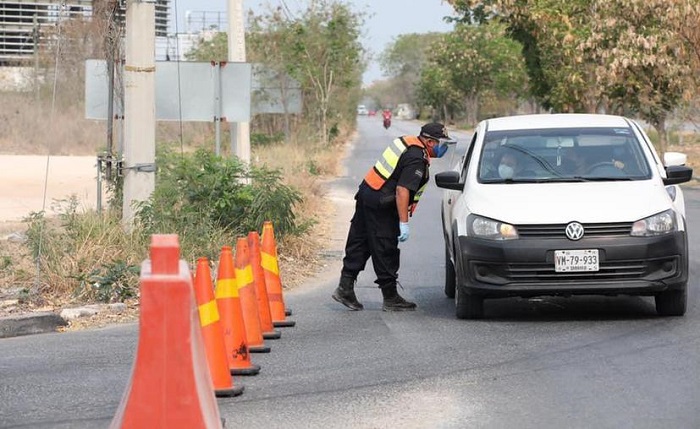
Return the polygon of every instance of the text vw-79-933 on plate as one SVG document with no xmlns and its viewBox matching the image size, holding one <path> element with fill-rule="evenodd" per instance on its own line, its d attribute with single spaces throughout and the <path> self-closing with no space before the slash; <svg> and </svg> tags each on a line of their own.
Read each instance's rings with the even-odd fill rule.
<svg viewBox="0 0 700 429">
<path fill-rule="evenodd" d="M 581 250 L 559 250 L 555 251 L 554 259 L 555 263 L 555 272 L 595 271 L 599 271 L 599 264 L 598 249 L 585 249 Z"/>
</svg>

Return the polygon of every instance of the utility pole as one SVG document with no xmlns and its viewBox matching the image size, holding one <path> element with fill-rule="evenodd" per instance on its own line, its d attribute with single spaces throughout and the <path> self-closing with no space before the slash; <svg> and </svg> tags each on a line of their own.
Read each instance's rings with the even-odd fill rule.
<svg viewBox="0 0 700 429">
<path fill-rule="evenodd" d="M 155 97 L 155 0 L 127 0 L 126 21 L 126 59 L 124 70 L 125 99 L 124 104 L 124 159 L 122 168 L 124 176 L 124 188 L 122 224 L 127 231 L 132 230 L 135 212 L 134 203 L 145 201 L 149 199 L 155 188 L 155 126 L 156 122 Z"/>
<path fill-rule="evenodd" d="M 227 35 L 228 43 L 228 62 L 246 62 L 245 34 L 244 23 L 243 0 L 228 0 L 228 23 L 229 23 Z M 251 155 L 250 150 L 250 127 L 249 122 L 240 122 L 236 123 L 231 123 L 231 154 L 237 156 L 244 164 L 249 164 Z"/>
<path fill-rule="evenodd" d="M 39 98 L 39 41 L 40 33 L 39 29 L 38 18 L 35 11 L 35 15 L 33 17 L 33 39 L 34 73 L 34 78 L 33 82 L 34 84 L 35 100 L 38 104 Z"/>
</svg>

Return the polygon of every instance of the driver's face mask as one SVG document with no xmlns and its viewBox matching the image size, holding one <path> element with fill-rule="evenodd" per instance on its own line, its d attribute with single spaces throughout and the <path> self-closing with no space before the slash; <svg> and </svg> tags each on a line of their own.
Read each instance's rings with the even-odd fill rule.
<svg viewBox="0 0 700 429">
<path fill-rule="evenodd" d="M 512 166 L 504 164 L 500 164 L 498 168 L 498 172 L 500 177 L 504 179 L 509 179 L 513 177 L 514 173 L 514 169 Z"/>
</svg>

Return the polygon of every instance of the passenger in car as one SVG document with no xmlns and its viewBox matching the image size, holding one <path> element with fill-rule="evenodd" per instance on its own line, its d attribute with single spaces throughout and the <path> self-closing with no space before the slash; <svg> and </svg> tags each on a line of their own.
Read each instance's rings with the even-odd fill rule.
<svg viewBox="0 0 700 429">
<path fill-rule="evenodd" d="M 481 177 L 485 179 L 510 179 L 515 178 L 521 175 L 523 163 L 522 156 L 519 151 L 507 146 L 497 149 L 491 158 L 484 161 L 484 170 L 481 174 Z"/>
<path fill-rule="evenodd" d="M 510 179 L 514 177 L 518 173 L 520 169 L 520 165 L 519 158 L 513 150 L 508 150 L 503 152 L 500 158 L 498 169 L 498 176 L 503 179 Z"/>
</svg>

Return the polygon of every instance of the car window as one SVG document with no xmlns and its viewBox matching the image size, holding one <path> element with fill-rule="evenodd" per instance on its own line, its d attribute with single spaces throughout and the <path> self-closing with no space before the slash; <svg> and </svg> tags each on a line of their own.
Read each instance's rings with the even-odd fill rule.
<svg viewBox="0 0 700 429">
<path fill-rule="evenodd" d="M 630 127 L 619 128 L 578 128 L 490 131 L 485 134 L 480 157 L 479 170 L 479 181 L 486 183 L 502 183 L 506 181 L 520 181 L 527 182 L 587 180 L 643 180 L 651 177 L 651 171 L 639 141 Z"/>
</svg>

